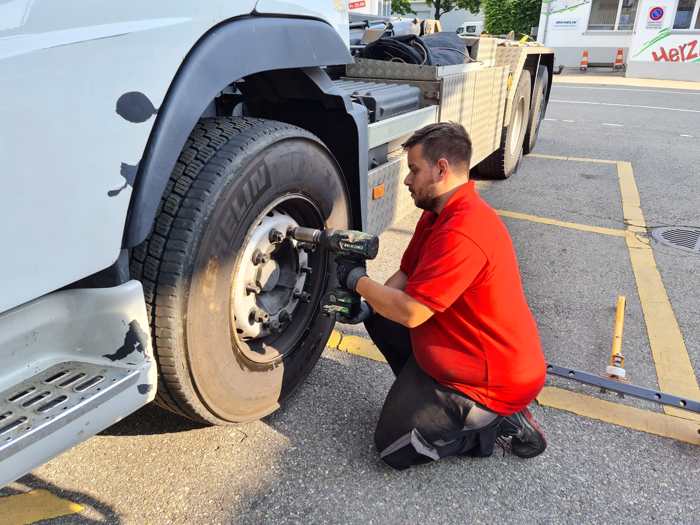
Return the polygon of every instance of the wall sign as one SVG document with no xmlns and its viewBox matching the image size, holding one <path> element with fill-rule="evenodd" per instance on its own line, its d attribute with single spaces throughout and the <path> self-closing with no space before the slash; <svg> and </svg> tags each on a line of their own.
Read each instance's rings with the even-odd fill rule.
<svg viewBox="0 0 700 525">
<path fill-rule="evenodd" d="M 660 29 L 663 27 L 663 23 L 666 12 L 663 6 L 654 6 L 649 10 L 647 20 L 647 29 Z"/>
<path fill-rule="evenodd" d="M 698 46 L 698 39 L 693 40 L 668 48 L 661 46 L 656 50 L 652 50 L 652 58 L 654 62 L 700 62 L 700 56 Z"/>
<path fill-rule="evenodd" d="M 552 30 L 562 30 L 577 29 L 580 24 L 580 19 L 557 19 L 553 21 Z"/>
</svg>

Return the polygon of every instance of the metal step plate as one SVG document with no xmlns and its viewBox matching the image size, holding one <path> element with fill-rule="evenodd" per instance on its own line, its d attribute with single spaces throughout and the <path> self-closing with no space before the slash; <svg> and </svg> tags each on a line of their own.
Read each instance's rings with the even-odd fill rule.
<svg viewBox="0 0 700 525">
<path fill-rule="evenodd" d="M 368 110 L 370 123 L 381 121 L 416 110 L 420 109 L 421 93 L 419 88 L 405 84 L 395 84 L 372 82 L 356 80 L 335 80 L 334 84 L 338 90 L 350 96 L 355 102 L 365 106 Z"/>
<path fill-rule="evenodd" d="M 139 370 L 77 362 L 67 362 L 53 366 L 25 381 L 0 393 L 0 461 L 4 460 L 18 451 L 48 435 L 54 431 L 115 396 L 137 382 Z"/>
</svg>

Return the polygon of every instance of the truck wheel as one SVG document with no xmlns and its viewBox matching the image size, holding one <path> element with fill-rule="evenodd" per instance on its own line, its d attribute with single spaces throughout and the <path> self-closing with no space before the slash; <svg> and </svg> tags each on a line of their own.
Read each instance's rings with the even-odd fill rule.
<svg viewBox="0 0 700 525">
<path fill-rule="evenodd" d="M 523 69 L 515 92 L 509 125 L 503 130 L 500 148 L 481 162 L 477 168 L 478 175 L 486 178 L 501 179 L 508 178 L 516 169 L 522 156 L 523 144 L 527 128 L 530 103 L 530 72 Z"/>
<path fill-rule="evenodd" d="M 527 132 L 524 143 L 524 155 L 532 152 L 536 144 L 538 137 L 541 124 L 545 116 L 547 104 L 546 95 L 549 83 L 549 74 L 546 66 L 539 66 L 535 82 Z"/>
<path fill-rule="evenodd" d="M 238 423 L 258 419 L 276 410 L 313 368 L 329 337 L 334 321 L 320 313 L 320 301 L 334 263 L 326 252 L 299 244 L 286 236 L 287 229 L 298 225 L 315 228 L 348 228 L 350 209 L 347 192 L 337 163 L 319 140 L 302 129 L 276 121 L 229 117 L 202 119 L 192 133 L 169 180 L 152 234 L 132 255 L 132 273 L 144 283 L 159 372 L 159 389 L 156 400 L 162 406 L 191 419 L 212 424 Z"/>
</svg>

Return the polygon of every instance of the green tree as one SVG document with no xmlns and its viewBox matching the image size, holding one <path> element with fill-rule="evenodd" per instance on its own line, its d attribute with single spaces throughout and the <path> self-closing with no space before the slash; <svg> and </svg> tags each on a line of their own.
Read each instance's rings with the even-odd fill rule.
<svg viewBox="0 0 700 525">
<path fill-rule="evenodd" d="M 414 14 L 416 13 L 412 9 L 410 0 L 392 0 L 391 6 L 392 14 L 404 15 L 409 13 Z"/>
<path fill-rule="evenodd" d="M 531 28 L 538 25 L 541 10 L 542 0 L 483 0 L 483 5 L 485 17 L 485 29 L 487 33 L 494 34 L 505 34 L 513 31 L 517 34 L 521 34 L 530 35 Z"/>
<path fill-rule="evenodd" d="M 473 13 L 478 13 L 481 6 L 481 0 L 426 0 L 426 4 L 434 8 L 434 19 L 439 20 L 442 15 L 456 9 L 465 9 Z"/>
</svg>

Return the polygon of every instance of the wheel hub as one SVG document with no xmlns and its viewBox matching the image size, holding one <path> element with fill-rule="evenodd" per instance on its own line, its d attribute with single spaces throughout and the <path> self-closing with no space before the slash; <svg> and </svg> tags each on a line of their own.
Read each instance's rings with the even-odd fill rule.
<svg viewBox="0 0 700 525">
<path fill-rule="evenodd" d="M 272 210 L 263 216 L 250 231 L 233 277 L 232 296 L 232 312 L 237 335 L 242 340 L 247 342 L 279 333 L 292 321 L 300 302 L 308 300 L 308 295 L 303 291 L 310 270 L 308 254 L 295 240 L 287 236 L 287 230 L 299 226 L 291 216 L 276 210 Z"/>
</svg>

